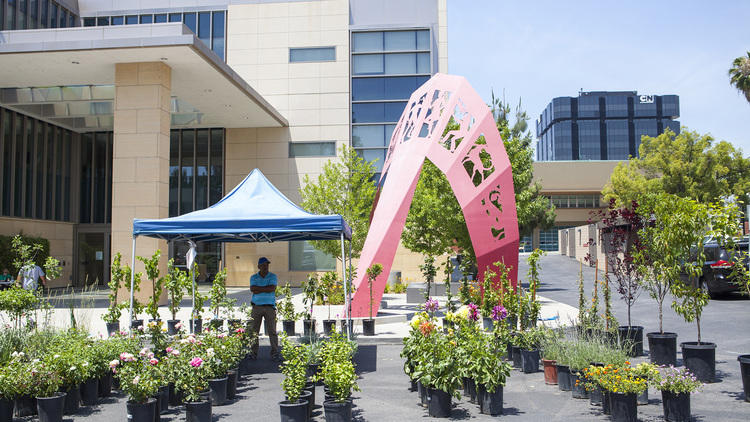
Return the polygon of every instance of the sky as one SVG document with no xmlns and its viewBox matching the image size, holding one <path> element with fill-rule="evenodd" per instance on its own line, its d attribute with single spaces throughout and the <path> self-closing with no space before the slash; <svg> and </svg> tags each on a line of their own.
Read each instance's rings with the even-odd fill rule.
<svg viewBox="0 0 750 422">
<path fill-rule="evenodd" d="M 523 107 L 531 118 L 530 126 L 535 137 L 534 122 L 553 97 L 577 96 L 579 91 L 636 91 L 640 94 L 677 94 L 680 101 L 680 124 L 691 130 L 730 142 L 743 150 L 743 155 L 750 158 L 750 105 L 739 91 L 729 84 L 728 70 L 733 60 L 750 50 L 750 1 L 641 1 L 609 1 L 545 0 L 523 1 L 489 0 L 448 0 L 448 73 L 464 76 L 478 93 L 489 103 L 492 90 L 514 106 L 521 98 Z"/>
</svg>

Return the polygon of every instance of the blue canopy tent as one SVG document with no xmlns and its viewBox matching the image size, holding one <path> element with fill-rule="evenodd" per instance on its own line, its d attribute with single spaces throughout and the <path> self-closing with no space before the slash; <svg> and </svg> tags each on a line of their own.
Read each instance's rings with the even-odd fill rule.
<svg viewBox="0 0 750 422">
<path fill-rule="evenodd" d="M 255 169 L 228 194 L 218 202 L 210 207 L 175 217 L 160 219 L 133 219 L 133 241 L 132 262 L 135 262 L 136 237 L 141 236 L 153 237 L 169 241 L 182 240 L 191 242 L 204 241 L 237 242 L 265 242 L 303 240 L 325 240 L 340 239 L 342 250 L 342 262 L 346 262 L 344 240 L 351 240 L 351 230 L 341 215 L 317 215 L 309 213 L 296 205 L 275 188 L 259 169 Z M 346 265 L 342 265 L 347 310 L 349 303 L 348 290 L 349 282 L 346 276 Z M 130 319 L 133 320 L 133 281 L 132 274 L 130 297 Z M 193 303 L 195 299 L 195 283 L 193 275 Z"/>
</svg>

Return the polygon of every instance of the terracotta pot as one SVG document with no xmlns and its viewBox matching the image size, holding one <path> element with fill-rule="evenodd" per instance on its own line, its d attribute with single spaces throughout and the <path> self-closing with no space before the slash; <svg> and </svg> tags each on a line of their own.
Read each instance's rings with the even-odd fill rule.
<svg viewBox="0 0 750 422">
<path fill-rule="evenodd" d="M 556 361 L 552 360 L 542 359 L 542 362 L 544 370 L 544 375 L 545 383 L 549 385 L 554 385 L 558 384 L 557 373 Z"/>
</svg>

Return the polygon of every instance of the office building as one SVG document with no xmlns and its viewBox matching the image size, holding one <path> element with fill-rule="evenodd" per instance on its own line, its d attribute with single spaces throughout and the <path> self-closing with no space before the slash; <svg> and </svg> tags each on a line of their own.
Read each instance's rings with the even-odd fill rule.
<svg viewBox="0 0 750 422">
<path fill-rule="evenodd" d="M 635 91 L 613 92 L 598 91 L 596 92 L 581 92 L 578 97 L 556 97 L 549 103 L 536 122 L 537 150 L 537 161 L 594 160 L 625 160 L 631 157 L 637 157 L 642 135 L 655 137 L 668 128 L 678 134 L 680 130 L 679 123 L 679 98 L 675 95 L 640 95 Z"/>
<path fill-rule="evenodd" d="M 287 196 L 299 203 L 299 189 L 306 175 L 314 179 L 342 145 L 350 145 L 380 169 L 392 129 L 412 91 L 436 72 L 447 72 L 447 35 L 446 0 L 384 1 L 358 0 L 186 0 L 123 1 L 97 0 L 1 0 L 0 13 L 0 235 L 22 233 L 48 238 L 52 255 L 64 260 L 63 275 L 53 286 L 103 284 L 109 279 L 109 262 L 118 251 L 130 262 L 132 219 L 172 217 L 212 205 L 257 167 Z M 303 242 L 267 244 L 200 244 L 198 259 L 203 275 L 214 273 L 222 263 L 228 268 L 230 285 L 245 285 L 260 256 L 267 256 L 280 279 L 299 283 L 310 271 L 335 269 L 335 262 Z M 163 257 L 183 261 L 186 245 L 139 237 L 137 254 L 146 256 L 161 248 Z M 395 260 L 400 269 L 417 271 L 418 260 L 403 252 Z"/>
</svg>

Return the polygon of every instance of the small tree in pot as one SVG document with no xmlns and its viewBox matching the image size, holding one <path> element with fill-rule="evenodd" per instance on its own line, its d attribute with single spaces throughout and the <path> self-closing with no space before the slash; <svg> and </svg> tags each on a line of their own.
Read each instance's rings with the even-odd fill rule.
<svg viewBox="0 0 750 422">
<path fill-rule="evenodd" d="M 109 305 L 106 313 L 101 317 L 107 325 L 107 331 L 109 335 L 119 332 L 119 321 L 125 303 L 118 303 L 118 293 L 123 284 L 125 277 L 130 275 L 130 270 L 128 266 L 121 267 L 121 255 L 119 252 L 115 254 L 111 267 L 111 277 L 108 283 L 109 291 Z"/>
<path fill-rule="evenodd" d="M 177 318 L 177 314 L 180 309 L 180 304 L 186 292 L 189 282 L 187 273 L 174 266 L 174 259 L 168 260 L 168 269 L 164 281 L 165 287 L 168 293 L 169 299 L 169 309 L 172 319 L 167 321 L 168 327 L 168 332 L 171 336 L 178 333 L 177 325 L 180 321 Z"/>
<path fill-rule="evenodd" d="M 279 403 L 282 420 L 303 422 L 308 420 L 309 409 L 309 405 L 308 401 L 299 399 L 306 384 L 306 375 L 308 360 L 308 356 L 303 346 L 292 344 L 286 336 L 282 336 L 282 354 L 284 361 L 281 367 L 281 372 L 285 376 L 282 382 L 282 387 L 286 396 L 286 400 Z"/>
<path fill-rule="evenodd" d="M 135 257 L 144 264 L 147 278 L 151 281 L 151 285 L 152 289 L 151 296 L 146 307 L 147 314 L 154 320 L 159 320 L 159 303 L 164 287 L 164 278 L 160 276 L 159 264 L 160 256 L 160 250 L 157 250 L 151 258 L 147 258 L 139 256 Z"/>
<path fill-rule="evenodd" d="M 226 298 L 227 300 L 226 279 L 226 268 L 224 268 L 215 275 L 209 294 L 210 301 L 209 310 L 213 315 L 213 319 L 210 326 L 215 329 L 220 329 L 223 325 L 223 319 L 220 318 L 220 310 L 227 305 Z"/>
<path fill-rule="evenodd" d="M 336 273 L 332 271 L 324 273 L 320 279 L 320 294 L 327 306 L 328 311 L 328 315 L 327 319 L 323 321 L 324 331 L 324 335 L 331 335 L 331 334 L 335 327 L 335 320 L 331 319 L 331 306 L 334 300 L 335 291 L 338 284 L 338 277 Z"/>
<path fill-rule="evenodd" d="M 372 286 L 377 277 L 382 273 L 383 269 L 382 264 L 378 263 L 373 263 L 366 271 L 369 290 L 369 320 L 363 320 L 363 331 L 364 335 L 369 336 L 375 335 L 375 322 L 373 318 L 372 311 L 373 299 L 372 290 Z M 434 264 L 433 269 L 434 271 Z"/>
<path fill-rule="evenodd" d="M 295 323 L 299 316 L 295 311 L 294 305 L 292 299 L 291 288 L 287 282 L 283 287 L 277 289 L 277 296 L 282 298 L 278 303 L 278 312 L 282 319 L 284 332 L 288 336 L 295 336 Z"/>
<path fill-rule="evenodd" d="M 305 337 L 309 337 L 315 333 L 315 322 L 313 314 L 313 308 L 317 297 L 319 293 L 319 281 L 317 273 L 310 273 L 302 284 L 303 294 L 304 294 L 303 301 L 305 305 L 303 324 L 303 333 Z"/>
<path fill-rule="evenodd" d="M 120 355 L 120 360 L 116 375 L 120 381 L 120 388 L 128 395 L 127 410 L 129 416 L 128 420 L 136 422 L 152 422 L 156 407 L 156 399 L 152 398 L 158 390 L 160 380 L 158 379 L 156 367 L 158 360 L 145 348 L 138 356 L 125 352 Z"/>
</svg>

